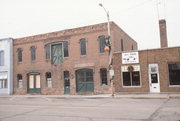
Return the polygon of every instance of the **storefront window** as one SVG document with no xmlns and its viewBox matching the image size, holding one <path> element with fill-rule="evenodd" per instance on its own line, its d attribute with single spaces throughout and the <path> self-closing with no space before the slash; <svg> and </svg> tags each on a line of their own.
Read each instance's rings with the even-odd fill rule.
<svg viewBox="0 0 180 121">
<path fill-rule="evenodd" d="M 169 70 L 169 84 L 172 85 L 180 85 L 180 62 L 176 63 L 172 63 L 168 64 Z"/>
<path fill-rule="evenodd" d="M 136 65 L 132 66 L 123 66 L 122 68 L 122 72 L 123 86 L 140 86 L 140 69 L 139 65 Z"/>
</svg>

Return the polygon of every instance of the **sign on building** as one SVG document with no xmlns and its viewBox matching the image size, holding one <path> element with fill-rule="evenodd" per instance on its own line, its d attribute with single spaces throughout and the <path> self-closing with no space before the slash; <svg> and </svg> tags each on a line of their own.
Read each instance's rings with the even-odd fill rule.
<svg viewBox="0 0 180 121">
<path fill-rule="evenodd" d="M 139 63 L 139 56 L 138 52 L 124 52 L 126 53 L 122 53 L 122 64 L 126 64 Z"/>
</svg>

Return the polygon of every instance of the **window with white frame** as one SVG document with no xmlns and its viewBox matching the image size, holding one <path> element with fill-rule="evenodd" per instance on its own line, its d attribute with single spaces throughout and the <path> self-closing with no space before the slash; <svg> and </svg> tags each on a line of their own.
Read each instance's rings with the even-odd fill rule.
<svg viewBox="0 0 180 121">
<path fill-rule="evenodd" d="M 7 79 L 7 73 L 0 73 L 0 89 L 5 88 L 9 87 L 8 86 L 8 85 L 7 82 L 8 84 Z"/>
<path fill-rule="evenodd" d="M 133 86 L 131 87 L 136 86 L 140 86 L 140 66 L 138 65 L 132 65 L 128 66 L 123 66 L 121 67 L 122 71 L 122 74 L 123 86 L 131 86 L 129 87 Z"/>
<path fill-rule="evenodd" d="M 19 74 L 17 75 L 18 87 L 18 88 L 22 88 L 22 76 L 23 75 Z"/>
<path fill-rule="evenodd" d="M 46 72 L 46 80 L 47 88 L 52 88 L 52 81 L 51 76 L 51 72 Z"/>
</svg>

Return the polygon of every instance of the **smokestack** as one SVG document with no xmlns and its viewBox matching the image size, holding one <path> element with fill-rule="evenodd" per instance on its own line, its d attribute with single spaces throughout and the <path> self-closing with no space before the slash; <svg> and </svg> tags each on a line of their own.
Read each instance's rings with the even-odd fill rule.
<svg viewBox="0 0 180 121">
<path fill-rule="evenodd" d="M 167 34 L 166 27 L 166 23 L 165 19 L 161 19 L 160 21 L 159 19 L 159 24 L 160 36 L 160 40 L 161 48 L 166 47 L 168 47 Z"/>
</svg>

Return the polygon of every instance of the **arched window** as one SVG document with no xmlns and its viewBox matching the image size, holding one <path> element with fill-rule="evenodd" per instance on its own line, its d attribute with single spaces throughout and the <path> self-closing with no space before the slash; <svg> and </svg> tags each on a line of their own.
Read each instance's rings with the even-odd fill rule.
<svg viewBox="0 0 180 121">
<path fill-rule="evenodd" d="M 30 50 L 31 52 L 31 59 L 32 61 L 36 60 L 36 50 L 35 46 L 31 46 Z"/>
<path fill-rule="evenodd" d="M 86 40 L 84 39 L 80 39 L 80 45 L 81 55 L 86 55 Z"/>
<path fill-rule="evenodd" d="M 17 50 L 18 62 L 22 62 L 22 50 L 23 49 L 19 48 Z"/>
</svg>

